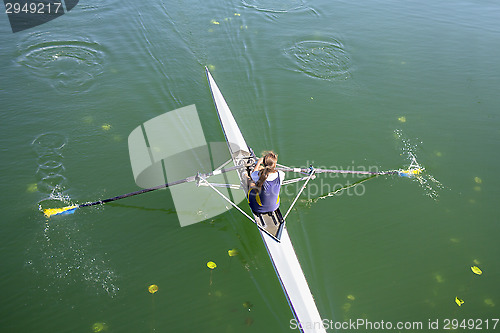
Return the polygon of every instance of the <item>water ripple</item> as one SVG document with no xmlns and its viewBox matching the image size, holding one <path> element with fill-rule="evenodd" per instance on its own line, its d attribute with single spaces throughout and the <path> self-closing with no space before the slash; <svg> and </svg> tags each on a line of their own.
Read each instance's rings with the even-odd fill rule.
<svg viewBox="0 0 500 333">
<path fill-rule="evenodd" d="M 284 13 L 298 10 L 306 8 L 305 4 L 303 0 L 275 0 L 271 1 L 265 0 L 242 0 L 242 5 L 246 7 L 252 8 L 263 12 L 280 13 Z"/>
<path fill-rule="evenodd" d="M 61 134 L 55 133 L 44 133 L 35 138 L 32 143 L 32 147 L 38 156 L 37 161 L 38 167 L 36 173 L 36 177 L 38 181 L 37 186 L 38 191 L 42 193 L 50 193 L 62 191 L 64 190 L 67 184 L 67 179 L 62 174 L 64 171 L 64 167 L 62 162 L 63 158 L 61 151 L 67 143 L 67 137 Z"/>
<path fill-rule="evenodd" d="M 105 56 L 105 52 L 103 48 L 99 43 L 80 37 L 73 39 L 68 39 L 65 37 L 59 37 L 42 33 L 36 33 L 31 35 L 24 41 L 20 43 L 17 62 L 30 70 L 32 74 L 44 80 L 52 87 L 62 92 L 68 92 L 75 93 L 88 91 L 99 75 L 103 73 L 103 65 Z"/>
<path fill-rule="evenodd" d="M 336 40 L 328 41 L 321 41 L 308 40 L 298 42 L 283 51 L 292 62 L 295 69 L 300 71 L 311 77 L 329 80 L 348 80 L 351 76 L 351 64 L 350 57 L 344 46 L 341 42 Z"/>
</svg>

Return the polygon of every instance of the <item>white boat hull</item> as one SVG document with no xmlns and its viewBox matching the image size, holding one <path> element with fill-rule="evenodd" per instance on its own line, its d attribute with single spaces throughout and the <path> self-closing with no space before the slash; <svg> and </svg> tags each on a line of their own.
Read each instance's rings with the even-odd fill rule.
<svg viewBox="0 0 500 333">
<path fill-rule="evenodd" d="M 281 284 L 286 297 L 297 322 L 301 324 L 301 330 L 305 333 L 317 333 L 326 332 L 322 325 L 322 320 L 293 247 L 285 225 L 282 231 L 280 242 L 258 227 L 261 236 Z M 206 69 L 207 76 L 219 118 L 233 161 L 235 165 L 240 165 L 248 162 L 248 158 L 252 155 L 240 130 L 226 102 L 209 71 Z M 246 193 L 248 189 L 247 177 L 245 175 L 246 169 L 240 169 L 239 173 L 241 184 Z"/>
</svg>

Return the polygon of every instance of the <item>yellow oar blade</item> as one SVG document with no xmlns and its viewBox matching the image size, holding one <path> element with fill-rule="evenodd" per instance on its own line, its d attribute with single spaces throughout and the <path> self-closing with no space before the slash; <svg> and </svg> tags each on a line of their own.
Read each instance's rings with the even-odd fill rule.
<svg viewBox="0 0 500 333">
<path fill-rule="evenodd" d="M 416 168 L 414 169 L 400 170 L 398 171 L 398 175 L 402 177 L 406 177 L 410 178 L 418 176 L 423 172 L 423 169 L 421 168 Z"/>
<path fill-rule="evenodd" d="M 45 209 L 43 212 L 46 217 L 50 217 L 54 215 L 69 214 L 74 213 L 74 211 L 80 206 L 76 205 L 72 205 L 74 206 L 69 206 L 61 208 L 53 208 Z"/>
</svg>

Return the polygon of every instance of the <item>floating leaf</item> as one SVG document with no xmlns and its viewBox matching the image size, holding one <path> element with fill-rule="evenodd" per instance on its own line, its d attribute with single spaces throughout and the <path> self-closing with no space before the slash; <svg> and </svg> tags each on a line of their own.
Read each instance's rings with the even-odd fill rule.
<svg viewBox="0 0 500 333">
<path fill-rule="evenodd" d="M 106 323 L 102 322 L 97 322 L 92 325 L 92 331 L 95 332 L 101 332 L 106 330 L 107 328 L 107 327 Z"/>
<path fill-rule="evenodd" d="M 478 177 L 475 177 L 474 180 L 477 184 L 481 184 L 482 183 L 482 179 Z"/>
<path fill-rule="evenodd" d="M 355 299 L 355 296 L 354 296 L 351 294 L 347 296 L 347 300 L 348 299 L 352 301 L 356 300 Z"/>
<path fill-rule="evenodd" d="M 455 299 L 456 304 L 459 306 L 461 306 L 464 302 L 463 300 L 458 298 L 457 296 Z"/>
<path fill-rule="evenodd" d="M 249 311 L 251 311 L 251 309 L 254 305 L 249 301 L 247 301 L 242 304 L 244 308 L 245 308 Z"/>
<path fill-rule="evenodd" d="M 152 294 L 156 293 L 159 289 L 157 285 L 153 284 L 154 285 L 150 285 L 148 288 L 148 291 Z"/>
<path fill-rule="evenodd" d="M 482 275 L 482 272 L 480 268 L 476 266 L 472 266 L 471 268 L 472 272 L 478 275 Z"/>
<path fill-rule="evenodd" d="M 230 249 L 232 250 L 228 250 L 228 254 L 230 257 L 237 256 L 239 254 L 237 250 L 235 249 Z"/>
<path fill-rule="evenodd" d="M 110 130 L 112 126 L 109 124 L 104 124 L 100 127 L 105 131 L 109 131 Z"/>
<path fill-rule="evenodd" d="M 31 183 L 33 184 L 28 184 L 27 188 L 27 192 L 32 193 L 36 192 L 37 190 L 38 192 L 38 188 L 37 183 Z"/>
<path fill-rule="evenodd" d="M 488 306 L 493 307 L 495 306 L 495 304 L 492 299 L 489 298 L 484 300 L 484 304 Z"/>
<path fill-rule="evenodd" d="M 208 262 L 207 263 L 207 267 L 211 269 L 212 270 L 216 268 L 218 266 L 214 263 L 216 262 L 210 261 Z"/>
<path fill-rule="evenodd" d="M 350 303 L 346 303 L 342 306 L 342 310 L 346 313 L 350 311 L 349 310 L 351 309 L 352 304 Z"/>
<path fill-rule="evenodd" d="M 406 117 L 404 116 L 400 117 L 398 119 L 399 122 L 404 123 L 406 122 Z"/>
<path fill-rule="evenodd" d="M 440 283 L 444 283 L 445 281 L 445 280 L 440 274 L 436 273 L 435 273 L 434 277 L 437 282 Z"/>
</svg>

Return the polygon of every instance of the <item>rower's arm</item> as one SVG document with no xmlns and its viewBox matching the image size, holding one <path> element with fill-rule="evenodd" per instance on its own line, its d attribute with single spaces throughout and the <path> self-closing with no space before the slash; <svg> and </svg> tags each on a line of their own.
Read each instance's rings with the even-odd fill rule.
<svg viewBox="0 0 500 333">
<path fill-rule="evenodd" d="M 252 172 L 252 173 L 256 171 L 258 171 L 263 168 L 262 167 L 261 165 L 263 162 L 264 157 L 260 157 L 255 166 Z"/>
</svg>

